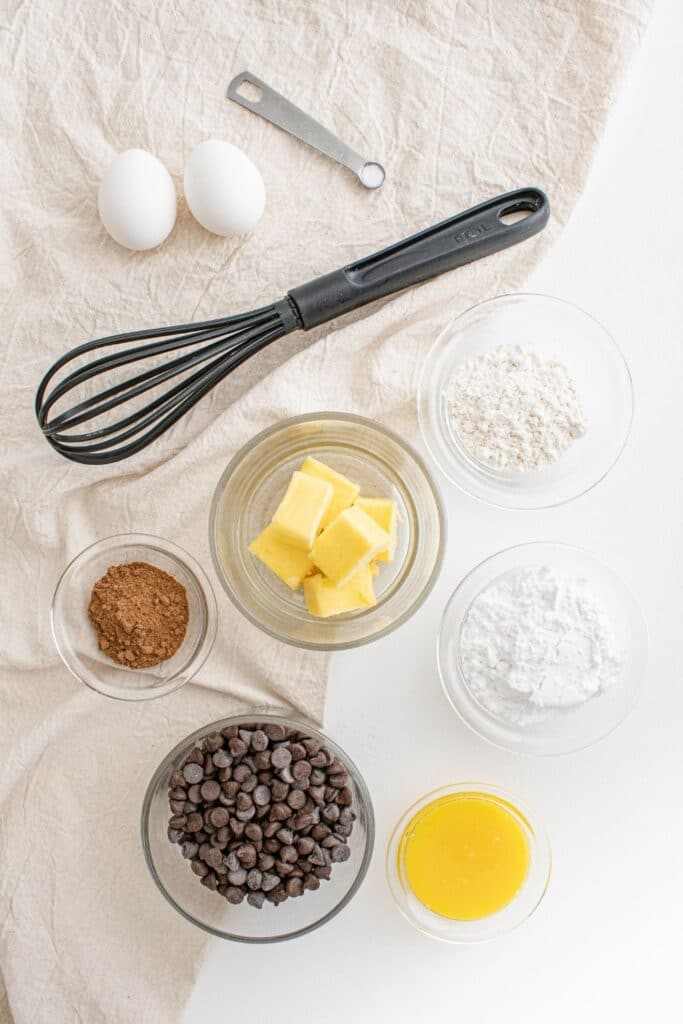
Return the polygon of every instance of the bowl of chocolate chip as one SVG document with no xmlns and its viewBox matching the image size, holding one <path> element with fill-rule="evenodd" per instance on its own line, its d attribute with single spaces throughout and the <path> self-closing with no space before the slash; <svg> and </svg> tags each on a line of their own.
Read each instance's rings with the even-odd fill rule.
<svg viewBox="0 0 683 1024">
<path fill-rule="evenodd" d="M 168 902 L 187 920 L 217 937 L 249 943 L 277 942 L 303 935 L 332 919 L 350 902 L 362 883 L 370 862 L 374 841 L 374 815 L 367 785 L 348 755 L 318 729 L 277 714 L 253 712 L 212 723 L 188 736 L 165 757 L 151 780 L 143 804 L 141 829 L 144 854 L 154 882 Z"/>
<path fill-rule="evenodd" d="M 84 549 L 65 569 L 55 589 L 52 608 L 52 631 L 58 651 L 67 668 L 87 686 L 107 696 L 127 700 L 149 699 L 171 693 L 192 678 L 205 662 L 215 639 L 217 619 L 215 596 L 207 576 L 195 560 L 179 546 L 162 538 L 140 534 L 123 534 L 105 538 Z"/>
</svg>

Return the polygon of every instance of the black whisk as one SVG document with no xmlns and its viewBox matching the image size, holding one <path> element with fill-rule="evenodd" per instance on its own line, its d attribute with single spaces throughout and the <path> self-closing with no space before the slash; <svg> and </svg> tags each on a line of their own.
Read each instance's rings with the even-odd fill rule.
<svg viewBox="0 0 683 1024">
<path fill-rule="evenodd" d="M 232 371 L 261 349 L 296 329 L 307 330 L 372 301 L 527 239 L 545 227 L 550 212 L 547 197 L 539 189 L 525 188 L 499 196 L 346 267 L 294 288 L 280 301 L 251 312 L 205 322 L 131 332 L 93 340 L 72 349 L 54 363 L 39 385 L 35 403 L 36 415 L 44 435 L 58 453 L 77 463 L 100 465 L 123 460 L 139 452 L 165 432 Z M 50 418 L 51 409 L 73 390 L 101 376 L 145 360 L 154 360 L 154 365 L 79 402 Z M 94 359 L 55 382 L 63 368 L 90 352 L 122 345 L 123 349 Z M 128 414 L 95 428 L 92 422 L 121 407 L 141 399 Z M 147 402 L 141 397 L 180 376 L 180 381 Z M 166 361 L 154 358 L 186 349 L 190 350 Z"/>
</svg>

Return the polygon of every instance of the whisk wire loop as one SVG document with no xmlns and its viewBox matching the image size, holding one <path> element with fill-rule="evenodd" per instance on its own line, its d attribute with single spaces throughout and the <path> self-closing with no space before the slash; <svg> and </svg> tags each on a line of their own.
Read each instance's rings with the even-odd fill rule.
<svg viewBox="0 0 683 1024">
<path fill-rule="evenodd" d="M 36 414 L 43 432 L 55 450 L 73 461 L 88 464 L 105 464 L 129 457 L 145 447 L 168 429 L 226 376 L 262 348 L 300 326 L 300 321 L 287 299 L 252 312 L 205 322 L 130 332 L 84 343 L 57 361 L 42 380 L 36 395 Z M 50 410 L 67 394 L 92 380 L 138 362 L 185 349 L 194 349 L 167 362 L 163 362 L 83 399 L 50 419 Z M 167 391 L 114 422 L 83 432 L 75 429 L 135 400 L 178 376 L 184 378 Z M 83 355 L 116 345 L 129 346 L 139 340 L 144 344 L 98 357 L 69 373 L 51 387 L 60 370 Z"/>
<path fill-rule="evenodd" d="M 217 328 L 212 331 L 199 332 L 189 341 L 183 341 L 183 347 L 219 336 L 219 341 L 170 362 L 152 368 L 132 378 L 115 385 L 98 394 L 82 401 L 50 421 L 49 432 L 53 435 L 67 427 L 73 427 L 87 419 L 95 417 L 138 396 L 197 364 L 210 359 L 213 355 L 234 349 L 253 334 L 253 329 L 241 331 L 226 338 L 222 329 Z M 181 347 L 180 343 L 171 344 L 167 342 L 139 348 L 136 354 L 124 354 L 97 360 L 81 370 L 73 373 L 52 390 L 43 403 L 41 412 L 45 416 L 54 403 L 79 384 L 126 364 Z"/>
</svg>

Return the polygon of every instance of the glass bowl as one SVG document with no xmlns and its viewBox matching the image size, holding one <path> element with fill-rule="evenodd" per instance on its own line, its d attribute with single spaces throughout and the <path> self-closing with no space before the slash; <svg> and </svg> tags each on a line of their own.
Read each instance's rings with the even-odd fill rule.
<svg viewBox="0 0 683 1024">
<path fill-rule="evenodd" d="M 445 518 L 439 492 L 422 460 L 399 436 L 367 419 L 344 413 L 319 413 L 284 420 L 259 434 L 238 452 L 222 475 L 215 492 L 210 512 L 209 535 L 212 556 L 219 579 L 231 600 L 248 619 L 275 638 L 303 648 L 327 650 L 351 648 L 379 638 L 405 622 L 424 601 L 437 578 L 443 559 L 445 540 Z M 377 606 L 324 619 L 313 618 L 305 607 L 301 591 L 293 592 L 248 551 L 248 545 L 270 521 L 293 473 L 309 454 L 361 485 L 361 494 L 395 499 L 399 514 L 396 555 L 393 562 L 384 564 L 374 580 Z"/>
<path fill-rule="evenodd" d="M 561 543 L 537 542 L 508 548 L 482 561 L 458 585 L 444 611 L 438 641 L 438 661 L 440 677 L 447 698 L 466 724 L 481 737 L 505 749 L 534 755 L 552 755 L 566 753 L 590 746 L 614 730 L 634 707 L 641 691 L 647 660 L 647 632 L 642 614 L 634 598 L 619 577 L 587 551 Z M 460 648 L 462 631 L 471 603 L 487 586 L 507 573 L 531 566 L 549 566 L 561 576 L 571 579 L 583 578 L 589 581 L 610 620 L 621 657 L 619 675 L 609 688 L 578 706 L 548 710 L 531 721 L 510 722 L 483 706 L 472 693 L 463 670 Z"/>
<path fill-rule="evenodd" d="M 549 883 L 551 871 L 551 855 L 549 842 L 545 830 L 536 816 L 516 799 L 497 787 L 484 783 L 464 782 L 443 787 L 426 794 L 406 810 L 394 828 L 388 845 L 386 867 L 389 886 L 399 910 L 414 927 L 431 937 L 454 943 L 469 943 L 493 939 L 523 923 L 540 904 Z M 401 843 L 402 836 L 416 815 L 429 804 L 443 797 L 464 795 L 470 793 L 487 797 L 510 813 L 525 833 L 530 855 L 529 868 L 524 882 L 512 901 L 495 913 L 475 920 L 457 920 L 440 915 L 432 911 L 419 901 L 409 886 L 405 866 L 405 848 Z"/>
<path fill-rule="evenodd" d="M 69 670 L 88 687 L 110 697 L 126 700 L 151 699 L 169 694 L 189 681 L 206 661 L 215 639 L 217 619 L 215 596 L 207 576 L 194 559 L 179 546 L 160 538 L 142 534 L 122 534 L 103 539 L 86 548 L 68 565 L 57 584 L 52 605 L 52 631 L 59 654 Z M 187 593 L 189 619 L 185 637 L 179 649 L 171 658 L 145 669 L 129 669 L 108 658 L 98 648 L 95 631 L 88 618 L 87 610 L 92 588 L 111 566 L 133 561 L 146 562 L 170 574 L 184 586 Z"/>
<path fill-rule="evenodd" d="M 141 826 L 142 843 L 146 862 L 155 883 L 168 902 L 187 920 L 216 937 L 249 943 L 268 943 L 294 938 L 312 931 L 337 915 L 353 898 L 362 884 L 371 860 L 375 832 L 373 806 L 367 787 L 359 771 L 346 753 L 327 736 L 313 726 L 281 715 L 256 710 L 211 723 L 189 735 L 164 758 L 151 779 L 143 803 Z M 166 833 L 169 818 L 168 787 L 170 777 L 193 747 L 208 735 L 232 725 L 244 726 L 254 723 L 277 723 L 299 730 L 320 741 L 346 766 L 357 818 L 348 841 L 351 853 L 349 860 L 334 865 L 330 879 L 322 883 L 318 890 L 305 892 L 300 898 L 289 899 L 278 907 L 266 902 L 260 910 L 244 902 L 234 907 L 218 894 L 203 887 L 184 859 L 178 846 L 170 843 Z"/>
<path fill-rule="evenodd" d="M 445 475 L 466 493 L 497 507 L 520 509 L 537 509 L 560 505 L 582 495 L 602 480 L 620 456 L 629 435 L 633 411 L 633 394 L 630 374 L 623 355 L 606 329 L 581 309 L 561 299 L 538 294 L 515 294 L 496 297 L 474 306 L 452 321 L 439 335 L 424 361 L 419 386 L 418 411 L 421 430 L 428 450 Z M 576 387 L 588 426 L 584 436 L 574 441 L 555 463 L 530 471 L 498 470 L 479 461 L 466 449 L 449 418 L 449 391 L 454 373 L 462 362 L 497 349 L 501 344 L 520 345 L 545 361 L 551 359 L 565 365 Z"/>
</svg>

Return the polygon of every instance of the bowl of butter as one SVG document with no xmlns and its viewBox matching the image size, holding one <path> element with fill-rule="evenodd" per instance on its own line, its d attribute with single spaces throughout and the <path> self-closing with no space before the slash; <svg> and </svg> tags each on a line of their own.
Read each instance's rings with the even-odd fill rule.
<svg viewBox="0 0 683 1024">
<path fill-rule="evenodd" d="M 445 546 L 445 519 L 439 491 L 423 461 L 398 435 L 365 418 L 343 413 L 319 413 L 284 420 L 259 434 L 238 452 L 222 475 L 213 498 L 209 528 L 211 553 L 219 580 L 232 601 L 245 616 L 271 636 L 300 647 L 331 650 L 354 647 L 381 637 L 407 620 L 425 599 L 439 574 Z"/>
</svg>

